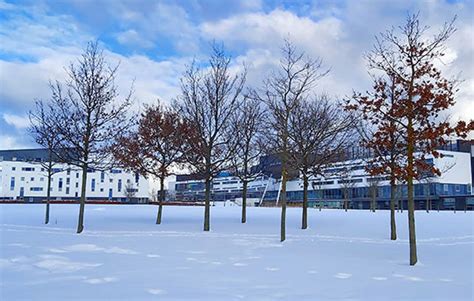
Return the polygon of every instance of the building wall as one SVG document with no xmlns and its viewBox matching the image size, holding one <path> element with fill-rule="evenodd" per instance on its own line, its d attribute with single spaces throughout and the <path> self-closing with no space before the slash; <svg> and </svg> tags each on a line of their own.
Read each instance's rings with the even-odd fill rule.
<svg viewBox="0 0 474 301">
<path fill-rule="evenodd" d="M 41 164 L 17 161 L 0 161 L 0 199 L 23 199 L 27 201 L 36 201 L 40 200 L 46 196 L 47 184 L 47 173 Z M 148 187 L 148 180 L 141 176 L 128 172 L 119 168 L 115 168 L 104 172 L 90 170 L 88 173 L 86 191 L 87 198 L 93 200 L 126 200 L 126 184 L 130 184 L 130 189 L 135 189 L 134 201 L 144 201 L 149 198 Z M 56 173 L 52 176 L 51 191 L 51 198 L 56 199 L 68 200 L 79 198 L 81 193 L 82 171 L 76 167 L 63 164 L 55 164 Z"/>
<path fill-rule="evenodd" d="M 471 154 L 451 151 L 441 151 L 445 156 L 441 158 L 426 158 L 443 172 L 441 177 L 434 177 L 427 180 L 415 181 L 415 199 L 420 201 L 437 197 L 449 197 L 468 196 L 472 194 L 471 163 Z M 370 196 L 369 187 L 374 178 L 369 176 L 365 170 L 366 162 L 361 159 L 340 162 L 327 168 L 325 177 L 310 178 L 309 201 L 330 200 L 340 201 L 343 197 L 343 187 L 347 187 L 350 192 L 350 199 L 368 202 Z M 212 200 L 217 201 L 233 200 L 241 197 L 242 185 L 239 179 L 229 176 L 214 179 L 212 187 Z M 276 202 L 281 184 L 280 180 L 267 177 L 263 177 L 249 184 L 249 188 L 256 188 L 248 192 L 248 198 L 260 198 L 267 202 Z M 204 197 L 204 182 L 198 179 L 183 178 L 187 181 L 178 181 L 174 184 L 176 200 L 192 201 L 202 201 Z M 303 184 L 300 179 L 296 178 L 287 182 L 287 197 L 289 202 L 301 202 L 303 198 Z M 377 181 L 377 197 L 380 202 L 386 202 L 390 195 L 390 185 L 386 176 L 378 176 Z M 401 185 L 398 192 L 399 198 L 406 198 L 407 192 L 406 186 Z"/>
</svg>

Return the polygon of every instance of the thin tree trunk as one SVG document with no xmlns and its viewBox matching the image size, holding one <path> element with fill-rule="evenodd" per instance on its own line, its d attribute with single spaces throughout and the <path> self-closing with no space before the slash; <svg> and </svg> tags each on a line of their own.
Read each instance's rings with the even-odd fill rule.
<svg viewBox="0 0 474 301">
<path fill-rule="evenodd" d="M 308 223 L 307 210 L 308 212 L 308 184 L 309 186 L 308 180 L 308 176 L 305 174 L 303 174 L 303 200 L 302 219 L 302 229 L 307 229 Z"/>
<path fill-rule="evenodd" d="M 50 204 L 51 192 L 50 194 L 51 188 L 51 184 L 52 170 L 51 163 L 50 161 L 48 168 L 48 176 L 47 189 L 46 204 L 45 223 L 46 224 L 50 223 L 49 222 L 50 212 Z"/>
<path fill-rule="evenodd" d="M 82 184 L 81 191 L 80 206 L 78 224 L 77 229 L 77 233 L 81 233 L 83 231 L 84 227 L 84 215 L 86 196 L 87 175 L 88 164 L 84 164 L 82 170 Z"/>
<path fill-rule="evenodd" d="M 396 185 L 394 179 L 391 179 L 390 183 L 391 187 L 390 194 L 390 215 L 391 235 L 391 240 L 396 240 L 397 238 L 396 228 L 395 213 L 395 203 Z"/>
<path fill-rule="evenodd" d="M 347 190 L 344 197 L 344 208 L 346 213 L 348 210 L 348 197 L 347 193 L 348 195 Z"/>
<path fill-rule="evenodd" d="M 242 200 L 242 210 L 241 223 L 246 223 L 246 210 L 247 192 L 247 188 L 248 184 L 247 180 L 244 180 L 243 183 Z"/>
<path fill-rule="evenodd" d="M 413 173 L 414 167 L 414 147 L 413 130 L 412 121 L 410 118 L 408 124 L 407 162 L 408 178 L 407 176 L 408 204 L 408 214 L 409 236 L 410 258 L 410 265 L 412 266 L 417 263 L 416 234 L 415 227 L 415 217 L 414 210 L 415 212 L 414 196 Z"/>
<path fill-rule="evenodd" d="M 211 181 L 209 173 L 207 174 L 205 181 L 205 204 L 204 223 L 204 231 L 210 231 L 210 197 Z"/>
<path fill-rule="evenodd" d="M 163 203 L 165 198 L 164 181 L 164 176 L 161 176 L 160 179 L 160 190 L 159 205 L 156 222 L 156 224 L 161 224 L 162 218 Z"/>
<path fill-rule="evenodd" d="M 287 175 L 286 164 L 285 160 L 283 160 L 282 165 L 282 186 L 280 194 L 281 212 L 281 237 L 280 241 L 282 242 L 285 241 L 286 237 L 286 205 L 287 200 L 286 193 L 286 189 Z"/>
</svg>

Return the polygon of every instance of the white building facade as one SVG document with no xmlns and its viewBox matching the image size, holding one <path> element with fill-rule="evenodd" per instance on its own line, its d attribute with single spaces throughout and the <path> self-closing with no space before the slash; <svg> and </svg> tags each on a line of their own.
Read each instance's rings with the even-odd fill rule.
<svg viewBox="0 0 474 301">
<path fill-rule="evenodd" d="M 28 160 L 20 154 L 18 157 L 8 156 L 2 156 L 0 151 L 0 200 L 21 200 L 27 202 L 40 202 L 46 198 L 48 178 L 46 169 L 38 162 L 33 162 Z M 120 168 L 115 168 L 103 171 L 90 169 L 87 176 L 86 189 L 87 201 L 114 201 L 138 203 L 148 202 L 149 196 L 149 187 L 148 180 L 142 176 L 132 173 Z M 51 184 L 51 200 L 66 201 L 72 201 L 80 199 L 82 184 L 82 170 L 75 166 L 63 164 L 55 164 L 53 168 L 54 172 Z"/>
</svg>

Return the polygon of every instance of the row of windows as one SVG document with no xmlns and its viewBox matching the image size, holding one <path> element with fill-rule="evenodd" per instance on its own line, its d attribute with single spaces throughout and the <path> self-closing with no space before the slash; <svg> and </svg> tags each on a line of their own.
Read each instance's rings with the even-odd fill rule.
<svg viewBox="0 0 474 301">
<path fill-rule="evenodd" d="M 12 192 L 15 188 L 15 177 L 11 177 L 10 182 L 10 189 Z M 59 178 L 58 183 L 58 191 L 62 191 L 63 187 L 63 178 Z M 91 191 L 94 192 L 96 187 L 96 181 L 93 177 L 93 179 L 91 179 Z M 118 179 L 118 183 L 117 188 L 118 192 L 122 192 L 122 179 Z M 66 178 L 66 185 L 70 185 L 70 178 Z M 76 181 L 75 186 L 77 188 L 79 187 L 79 183 L 77 182 Z M 25 180 L 25 177 L 21 177 L 20 180 L 23 181 Z M 41 183 L 42 181 L 43 183 L 44 179 L 42 176 L 40 179 Z M 131 179 L 127 179 L 127 184 L 129 184 Z M 34 177 L 31 177 L 30 180 L 34 182 Z M 41 190 L 30 190 L 33 191 L 43 191 Z M 66 187 L 67 192 L 69 189 L 69 187 Z M 103 191 L 103 188 L 101 188 L 101 191 Z M 53 183 L 53 178 L 51 180 Z"/>
</svg>

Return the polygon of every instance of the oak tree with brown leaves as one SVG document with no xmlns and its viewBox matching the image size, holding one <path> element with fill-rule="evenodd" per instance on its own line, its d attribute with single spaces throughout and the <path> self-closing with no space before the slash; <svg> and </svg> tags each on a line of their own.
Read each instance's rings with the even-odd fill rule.
<svg viewBox="0 0 474 301">
<path fill-rule="evenodd" d="M 146 107 L 138 122 L 138 128 L 123 136 L 119 137 L 113 148 L 113 153 L 115 157 L 124 167 L 140 174 L 146 177 L 152 176 L 158 179 L 160 183 L 159 202 L 159 206 L 156 220 L 156 224 L 161 224 L 162 219 L 163 203 L 165 200 L 165 193 L 164 182 L 166 178 L 172 174 L 172 168 L 183 162 L 185 152 L 187 151 L 186 146 L 183 142 L 188 134 L 192 131 L 192 127 L 182 119 L 176 111 L 158 102 L 156 105 Z"/>
<path fill-rule="evenodd" d="M 427 163 L 427 156 L 441 157 L 441 153 L 437 151 L 438 147 L 446 143 L 447 139 L 451 136 L 465 137 L 469 131 L 474 129 L 474 121 L 469 122 L 459 121 L 453 126 L 447 119 L 443 120 L 439 116 L 455 104 L 456 80 L 445 78 L 435 63 L 444 56 L 445 43 L 455 31 L 454 23 L 455 19 L 446 23 L 438 33 L 430 38 L 425 37 L 428 27 L 420 25 L 419 14 L 409 15 L 405 24 L 397 32 L 393 29 L 379 35 L 373 50 L 368 56 L 369 67 L 380 72 L 384 75 L 374 81 L 374 91 L 368 95 L 355 95 L 348 105 L 348 109 L 359 110 L 366 119 L 378 127 L 373 138 L 383 145 L 396 130 L 400 133 L 404 151 L 402 159 L 394 168 L 396 175 L 407 183 L 408 193 L 408 217 L 409 229 L 410 265 L 416 265 L 417 259 L 414 206 L 414 181 L 420 178 L 423 173 L 430 171 L 439 176 L 440 171 L 434 166 Z M 393 104 L 387 102 L 386 91 L 393 80 L 395 95 Z M 381 173 L 385 172 L 386 162 L 382 159 L 379 163 Z M 391 147 L 387 142 L 386 148 Z"/>
</svg>

